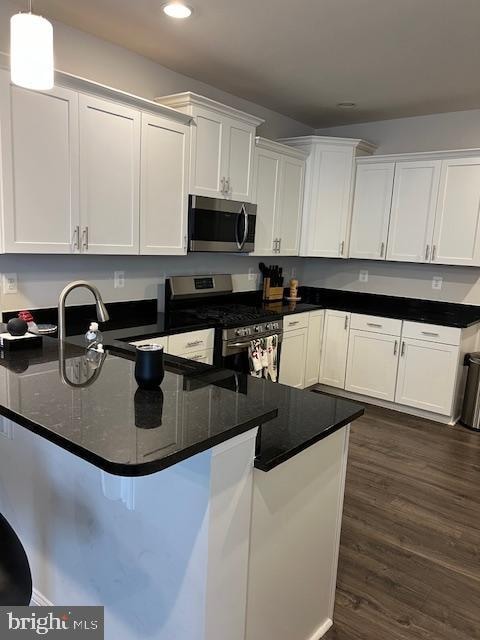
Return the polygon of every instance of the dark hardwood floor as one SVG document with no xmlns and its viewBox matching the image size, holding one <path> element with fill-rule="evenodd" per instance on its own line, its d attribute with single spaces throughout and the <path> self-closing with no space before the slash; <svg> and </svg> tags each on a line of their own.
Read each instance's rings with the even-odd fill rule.
<svg viewBox="0 0 480 640">
<path fill-rule="evenodd" d="M 371 407 L 352 427 L 340 552 L 334 627 L 323 637 L 329 640 L 465 640 L 480 639 L 480 435 L 458 426 L 453 428 L 392 411 Z"/>
</svg>

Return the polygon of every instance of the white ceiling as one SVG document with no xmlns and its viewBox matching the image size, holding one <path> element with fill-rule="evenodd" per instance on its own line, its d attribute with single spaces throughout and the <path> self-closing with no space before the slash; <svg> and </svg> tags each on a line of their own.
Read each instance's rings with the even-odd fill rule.
<svg viewBox="0 0 480 640">
<path fill-rule="evenodd" d="M 175 21 L 162 14 L 162 0 L 35 0 L 35 11 L 126 47 L 177 71 L 297 119 L 314 127 L 480 107 L 480 0 L 190 0 L 195 13 L 187 21 Z M 359 106 L 354 110 L 342 110 L 335 106 L 341 101 L 354 101 Z"/>
</svg>

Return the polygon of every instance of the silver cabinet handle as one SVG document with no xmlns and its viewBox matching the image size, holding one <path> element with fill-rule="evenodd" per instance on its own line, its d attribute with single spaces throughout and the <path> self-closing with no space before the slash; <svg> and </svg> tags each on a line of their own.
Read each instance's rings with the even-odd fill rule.
<svg viewBox="0 0 480 640">
<path fill-rule="evenodd" d="M 186 347 L 193 347 L 201 345 L 205 341 L 201 340 L 195 340 L 197 341 L 190 342 L 186 344 Z"/>
<path fill-rule="evenodd" d="M 403 357 L 405 353 L 405 343 L 403 340 L 401 350 L 401 356 Z"/>
<path fill-rule="evenodd" d="M 344 252 L 345 241 L 343 239 L 340 244 L 340 255 L 343 256 Z"/>
<path fill-rule="evenodd" d="M 432 262 L 435 261 L 436 257 L 436 245 L 433 245 L 432 250 L 432 256 L 431 258 Z"/>
<path fill-rule="evenodd" d="M 380 257 L 383 258 L 384 256 L 385 247 L 385 243 L 383 242 L 381 243 L 380 252 Z"/>
<path fill-rule="evenodd" d="M 187 235 L 184 235 L 184 248 L 187 249 Z"/>
<path fill-rule="evenodd" d="M 432 337 L 438 337 L 440 333 L 425 331 L 420 332 L 424 335 Z"/>
<path fill-rule="evenodd" d="M 279 238 L 278 241 L 278 251 L 280 254 L 281 250 L 281 244 L 282 238 Z"/>
<path fill-rule="evenodd" d="M 299 324 L 299 321 L 290 321 L 292 322 L 288 322 L 287 325 L 289 327 L 294 326 Z"/>
<path fill-rule="evenodd" d="M 427 243 L 425 251 L 425 261 L 428 261 L 429 259 L 430 251 L 430 247 Z"/>
<path fill-rule="evenodd" d="M 83 229 L 82 236 L 82 245 L 85 250 L 88 251 L 89 245 L 89 235 L 88 226 L 87 226 Z"/>
<path fill-rule="evenodd" d="M 227 178 L 226 181 L 226 194 L 227 196 L 230 195 L 231 190 L 230 179 L 231 178 Z"/>
<path fill-rule="evenodd" d="M 78 224 L 75 228 L 73 235 L 73 250 L 75 251 L 79 251 L 80 249 L 80 227 Z"/>
<path fill-rule="evenodd" d="M 225 177 L 222 177 L 220 181 L 221 188 L 220 190 L 223 195 L 225 195 L 226 188 L 225 183 L 226 182 Z"/>
<path fill-rule="evenodd" d="M 396 339 L 394 345 L 394 350 L 393 355 L 395 356 L 397 355 L 398 347 L 398 342 Z"/>
<path fill-rule="evenodd" d="M 194 356 L 189 358 L 189 359 L 197 361 L 200 360 L 204 359 L 206 357 L 202 354 L 198 354 Z"/>
<path fill-rule="evenodd" d="M 348 328 L 348 317 L 347 315 L 345 316 L 344 329 L 347 330 Z"/>
<path fill-rule="evenodd" d="M 377 328 L 381 328 L 383 325 L 381 324 L 369 322 L 367 322 L 367 325 L 373 327 Z"/>
</svg>

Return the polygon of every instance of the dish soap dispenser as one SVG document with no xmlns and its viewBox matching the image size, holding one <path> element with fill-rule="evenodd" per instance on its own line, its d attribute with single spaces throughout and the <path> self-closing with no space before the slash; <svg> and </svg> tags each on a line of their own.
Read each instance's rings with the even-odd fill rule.
<svg viewBox="0 0 480 640">
<path fill-rule="evenodd" d="M 99 326 L 97 322 L 92 322 L 89 327 L 88 331 L 86 332 L 85 337 L 87 345 L 87 349 L 97 349 L 102 350 L 103 342 L 103 336 L 99 330 Z"/>
</svg>

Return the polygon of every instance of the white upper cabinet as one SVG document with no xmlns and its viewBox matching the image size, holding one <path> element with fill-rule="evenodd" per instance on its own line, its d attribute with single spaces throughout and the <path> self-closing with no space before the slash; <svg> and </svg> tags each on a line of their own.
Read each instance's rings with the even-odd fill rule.
<svg viewBox="0 0 480 640">
<path fill-rule="evenodd" d="M 257 205 L 255 244 L 255 255 L 298 255 L 299 250 L 304 184 L 305 158 L 304 154 L 281 144 L 257 137 L 255 156 L 253 198 Z"/>
<path fill-rule="evenodd" d="M 441 161 L 437 160 L 425 161 L 397 162 L 395 172 L 387 256 L 389 260 L 416 262 L 428 262 L 431 256 L 433 228 L 436 208 L 440 173 Z"/>
<path fill-rule="evenodd" d="M 348 242 L 351 220 L 352 194 L 355 170 L 355 159 L 357 155 L 371 154 L 375 147 L 361 140 L 316 136 L 306 136 L 306 137 L 282 139 L 283 142 L 303 151 L 308 155 L 306 165 L 305 191 L 300 255 L 316 257 L 337 257 L 344 258 L 348 256 Z"/>
<path fill-rule="evenodd" d="M 140 253 L 152 255 L 186 254 L 188 204 L 189 126 L 155 115 L 142 113 L 141 153 L 140 222 Z"/>
<path fill-rule="evenodd" d="M 79 98 L 80 112 L 80 200 L 81 238 L 82 250 L 88 253 L 113 254 L 139 254 L 139 199 L 140 177 L 140 131 L 141 113 L 137 110 L 109 101 L 81 94 Z"/>
<path fill-rule="evenodd" d="M 0 114 L 4 212 L 4 251 L 18 253 L 71 253 L 76 251 L 77 237 L 77 227 L 79 223 L 78 192 L 78 94 L 67 89 L 55 88 L 47 92 L 35 92 L 10 85 L 9 73 L 2 70 L 0 74 Z"/>
<path fill-rule="evenodd" d="M 395 164 L 391 162 L 379 163 L 358 166 L 356 174 L 354 201 L 349 255 L 354 258 L 369 259 L 385 259 L 387 244 Z"/>
<path fill-rule="evenodd" d="M 479 227 L 480 205 L 480 156 L 471 158 L 449 159 L 443 161 L 442 165 L 438 203 L 433 239 L 432 262 L 456 265 L 480 265 L 480 231 Z"/>
<path fill-rule="evenodd" d="M 191 92 L 185 92 L 155 99 L 160 103 L 178 110 L 193 117 L 192 130 L 190 174 L 190 193 L 196 195 L 237 200 L 250 202 L 252 198 L 252 185 L 255 137 L 256 127 L 263 123 L 261 119 Z"/>
<path fill-rule="evenodd" d="M 255 233 L 255 254 L 264 256 L 276 253 L 278 236 L 278 205 L 281 157 L 277 152 L 257 146 L 255 154 L 255 162 L 253 192 L 253 199 L 257 206 L 257 211 Z"/>
</svg>

